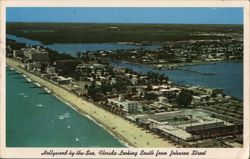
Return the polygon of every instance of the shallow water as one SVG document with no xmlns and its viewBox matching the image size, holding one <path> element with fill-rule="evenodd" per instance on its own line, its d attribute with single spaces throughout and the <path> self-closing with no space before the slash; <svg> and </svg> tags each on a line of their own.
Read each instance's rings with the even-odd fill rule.
<svg viewBox="0 0 250 159">
<path fill-rule="evenodd" d="M 23 77 L 14 71 L 7 69 L 6 74 L 6 114 L 6 146 L 9 147 L 125 147 L 122 143 L 108 132 L 102 127 L 98 125 L 93 121 L 75 111 L 67 105 L 52 95 L 46 93 L 44 89 L 38 87 L 34 84 L 29 82 Z"/>
</svg>

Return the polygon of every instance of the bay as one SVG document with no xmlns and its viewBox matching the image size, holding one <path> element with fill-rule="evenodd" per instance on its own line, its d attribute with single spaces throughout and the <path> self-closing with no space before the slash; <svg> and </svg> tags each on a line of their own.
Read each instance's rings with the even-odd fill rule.
<svg viewBox="0 0 250 159">
<path fill-rule="evenodd" d="M 226 62 L 214 63 L 195 65 L 190 66 L 186 66 L 183 68 L 191 71 L 177 70 L 168 70 L 164 69 L 160 70 L 152 66 L 136 64 L 132 63 L 118 62 L 113 61 L 111 64 L 116 67 L 129 68 L 137 72 L 146 74 L 148 72 L 156 72 L 162 74 L 169 77 L 170 81 L 176 82 L 176 84 L 197 86 L 198 85 L 205 87 L 214 88 L 218 88 L 223 89 L 226 94 L 234 96 L 242 100 L 243 98 L 243 62 Z"/>
<path fill-rule="evenodd" d="M 73 110 L 67 105 L 50 94 L 44 94 L 44 90 L 29 82 L 19 74 L 8 69 L 7 68 L 6 75 L 7 96 L 6 117 L 6 146 L 9 147 L 124 147 L 124 145 L 104 129 L 91 120 L 86 117 L 81 115 Z M 130 68 L 135 71 L 142 73 L 153 72 L 157 72 L 169 77 L 170 80 L 178 84 L 191 85 L 213 88 L 219 88 L 223 89 L 225 93 L 236 97 L 243 100 L 243 62 L 225 62 L 186 66 L 184 68 L 191 71 L 177 70 L 160 70 L 151 66 L 130 63 L 118 62 L 112 61 L 111 65 L 118 67 Z M 119 44 L 56 44 L 48 45 L 51 49 L 70 54 L 76 56 L 76 52 L 90 50 L 98 50 L 102 49 L 106 50 L 125 49 L 129 49 L 134 46 Z M 27 44 L 44 46 L 42 43 L 24 38 L 17 37 L 13 35 L 7 35 L 8 38 Z"/>
<path fill-rule="evenodd" d="M 170 80 L 178 84 L 193 85 L 200 85 L 206 87 L 216 88 L 220 88 L 224 90 L 224 92 L 228 94 L 236 97 L 242 100 L 243 98 L 243 62 L 223 62 L 206 64 L 186 66 L 183 68 L 191 71 L 177 70 L 159 70 L 156 68 L 149 66 L 142 65 L 138 64 L 119 62 L 112 62 L 113 66 L 121 67 L 130 68 L 138 72 L 145 73 L 150 72 L 148 71 L 162 73 L 170 78 Z M 98 50 L 103 48 L 108 50 L 123 49 L 129 49 L 135 47 L 140 47 L 135 45 L 115 44 L 106 44 L 108 43 L 100 44 L 95 44 L 57 44 L 49 45 L 52 49 L 57 50 L 60 52 L 65 52 L 72 55 L 76 56 L 76 52 L 80 50 Z M 44 45 L 40 43 L 40 42 L 20 37 L 13 35 L 7 35 L 7 38 L 23 43 L 33 45 Z M 156 49 L 160 47 L 153 45 L 147 47 L 152 47 L 152 49 Z M 202 73 L 196 73 L 200 71 Z M 212 74 L 214 75 L 207 75 Z M 73 52 L 70 51 L 73 50 Z"/>
<path fill-rule="evenodd" d="M 16 37 L 18 36 L 8 34 L 7 37 L 9 39 L 14 40 L 20 43 L 23 43 L 29 45 L 37 45 L 49 48 L 60 53 L 66 53 L 76 57 L 78 52 L 89 51 L 105 50 L 112 51 L 124 49 L 139 49 L 139 48 L 147 50 L 155 50 L 161 48 L 161 46 L 155 45 L 145 45 L 145 46 L 121 43 L 69 43 L 59 44 L 57 43 L 53 44 L 45 45 L 40 42 L 35 40 L 31 40 L 26 38 L 20 37 Z"/>
</svg>

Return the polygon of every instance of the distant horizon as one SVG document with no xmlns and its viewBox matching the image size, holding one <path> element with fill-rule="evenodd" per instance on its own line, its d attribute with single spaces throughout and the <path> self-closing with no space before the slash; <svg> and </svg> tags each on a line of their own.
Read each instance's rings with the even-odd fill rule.
<svg viewBox="0 0 250 159">
<path fill-rule="evenodd" d="M 243 8 L 237 7 L 216 7 L 170 7 L 150 8 L 138 7 L 134 8 L 118 7 L 112 8 L 108 7 L 104 8 L 92 7 L 68 7 L 64 8 L 56 7 L 8 7 L 6 10 L 6 22 L 18 22 L 23 23 L 27 22 L 38 23 L 82 23 L 119 24 L 202 24 L 206 25 L 213 24 L 217 25 L 224 24 L 234 25 L 235 24 L 243 24 Z"/>
<path fill-rule="evenodd" d="M 132 25 L 241 25 L 241 26 L 244 24 L 233 24 L 235 23 L 229 24 L 231 23 L 225 24 L 219 24 L 221 23 L 216 24 L 216 23 L 211 24 L 207 23 L 209 24 L 201 23 L 192 23 L 194 24 L 190 23 L 128 23 L 130 22 L 126 23 L 125 22 L 123 23 L 107 22 L 55 22 L 57 21 L 53 22 L 49 22 L 43 21 L 36 22 L 28 21 L 24 22 L 14 21 L 6 21 L 6 23 L 50 23 L 69 24 L 73 23 L 71 24 L 106 24 L 123 25 L 127 25 L 131 24 Z"/>
</svg>

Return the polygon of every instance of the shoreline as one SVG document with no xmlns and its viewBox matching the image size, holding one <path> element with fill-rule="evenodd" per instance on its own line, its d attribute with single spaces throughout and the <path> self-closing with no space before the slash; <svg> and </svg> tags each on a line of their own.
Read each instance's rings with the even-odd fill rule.
<svg viewBox="0 0 250 159">
<path fill-rule="evenodd" d="M 222 63 L 235 62 L 239 62 L 243 63 L 243 60 L 223 60 L 219 61 L 205 61 L 201 62 L 185 63 L 166 63 L 160 64 L 148 63 L 144 63 L 129 61 L 122 61 L 123 63 L 134 64 L 145 66 L 150 66 L 154 68 L 158 68 L 159 70 L 159 68 L 167 70 L 171 70 L 178 69 L 188 66 L 195 66 L 199 65 L 216 64 Z M 158 65 L 178 65 L 174 67 L 176 68 L 170 69 L 168 67 L 164 66 L 159 67 Z M 121 62 L 121 61 L 114 59 L 109 59 L 112 61 L 117 62 Z"/>
<path fill-rule="evenodd" d="M 31 39 L 23 36 L 19 36 L 12 34 L 6 34 L 9 36 L 15 36 L 17 38 L 23 38 L 40 44 L 37 44 L 37 45 L 45 47 L 49 48 L 47 47 L 53 45 L 58 45 L 63 44 L 61 45 L 70 44 L 68 45 L 73 44 L 81 44 L 85 45 L 94 44 L 109 44 L 126 45 L 130 45 L 138 47 L 155 46 L 159 46 L 159 48 L 161 48 L 160 43 L 155 43 L 157 42 L 145 44 L 141 43 L 125 41 L 121 41 L 113 42 L 112 41 L 108 42 L 93 42 L 95 43 L 91 42 L 63 42 L 57 43 L 59 42 L 51 43 L 46 43 L 45 41 L 45 43 L 38 40 Z M 16 41 L 18 40 L 6 37 L 8 40 L 12 40 Z M 27 42 L 19 42 L 17 43 L 21 43 L 25 44 Z M 93 51 L 91 50 L 85 50 L 88 51 Z M 118 48 L 117 50 L 119 50 Z"/>
<path fill-rule="evenodd" d="M 65 104 L 69 103 L 71 108 L 74 109 L 81 114 L 88 118 L 88 116 L 99 124 L 105 129 L 115 136 L 119 141 L 123 141 L 122 144 L 126 143 L 130 146 L 135 147 L 166 147 L 170 148 L 177 147 L 173 144 L 167 142 L 171 140 L 165 140 L 156 135 L 152 133 L 148 133 L 143 129 L 132 123 L 126 120 L 121 117 L 111 113 L 101 108 L 90 102 L 78 97 L 72 93 L 53 83 L 38 76 L 19 67 L 20 63 L 11 59 L 6 58 L 6 62 L 9 66 L 14 68 L 24 74 L 28 76 L 33 82 L 37 82 L 42 85 L 53 91 L 52 95 L 59 97 Z"/>
<path fill-rule="evenodd" d="M 84 117 L 88 118 L 90 120 L 102 128 L 106 131 L 116 139 L 127 148 L 131 147 L 134 145 L 128 142 L 130 141 L 127 141 L 123 140 L 118 137 L 120 135 L 117 135 L 104 126 L 105 124 L 101 125 L 103 124 L 99 122 L 94 118 L 77 108 L 70 102 L 66 101 L 62 98 L 51 92 L 52 93 L 48 93 L 53 96 L 58 100 L 59 100 L 65 104 L 78 113 Z M 22 71 L 20 72 L 19 73 L 18 68 L 14 68 L 17 69 L 13 71 L 18 71 L 18 73 L 22 75 L 26 80 L 29 76 L 27 78 L 27 75 L 23 72 Z M 39 85 L 41 84 L 35 81 L 32 81 L 32 83 L 36 85 L 42 89 L 43 85 Z M 46 88 L 48 87 L 43 86 Z M 10 64 L 9 66 L 11 67 Z M 25 69 L 24 71 L 26 71 Z"/>
<path fill-rule="evenodd" d="M 55 97 L 59 100 L 67 105 L 72 109 L 81 115 L 87 118 L 102 128 L 110 134 L 122 144 L 127 148 L 131 147 L 130 143 L 127 142 L 129 141 L 125 141 L 119 138 L 118 137 L 118 136 L 111 131 L 100 123 L 93 118 L 89 115 L 85 113 L 84 113 L 77 109 L 70 103 L 69 103 L 56 95 L 54 93 L 50 93 L 51 95 Z"/>
</svg>

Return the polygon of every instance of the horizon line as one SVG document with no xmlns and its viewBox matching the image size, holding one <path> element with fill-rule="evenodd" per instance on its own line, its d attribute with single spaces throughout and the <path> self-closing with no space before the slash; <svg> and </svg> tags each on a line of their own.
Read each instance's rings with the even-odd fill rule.
<svg viewBox="0 0 250 159">
<path fill-rule="evenodd" d="M 149 23 L 148 22 L 142 23 L 124 22 L 70 22 L 54 21 L 6 21 L 6 23 L 63 23 L 68 24 L 66 23 L 71 24 L 69 23 L 76 24 L 136 24 L 134 25 L 146 24 L 151 25 L 149 24 L 155 25 L 153 24 L 164 25 L 244 25 L 244 23 L 153 23 L 155 22 Z"/>
</svg>

